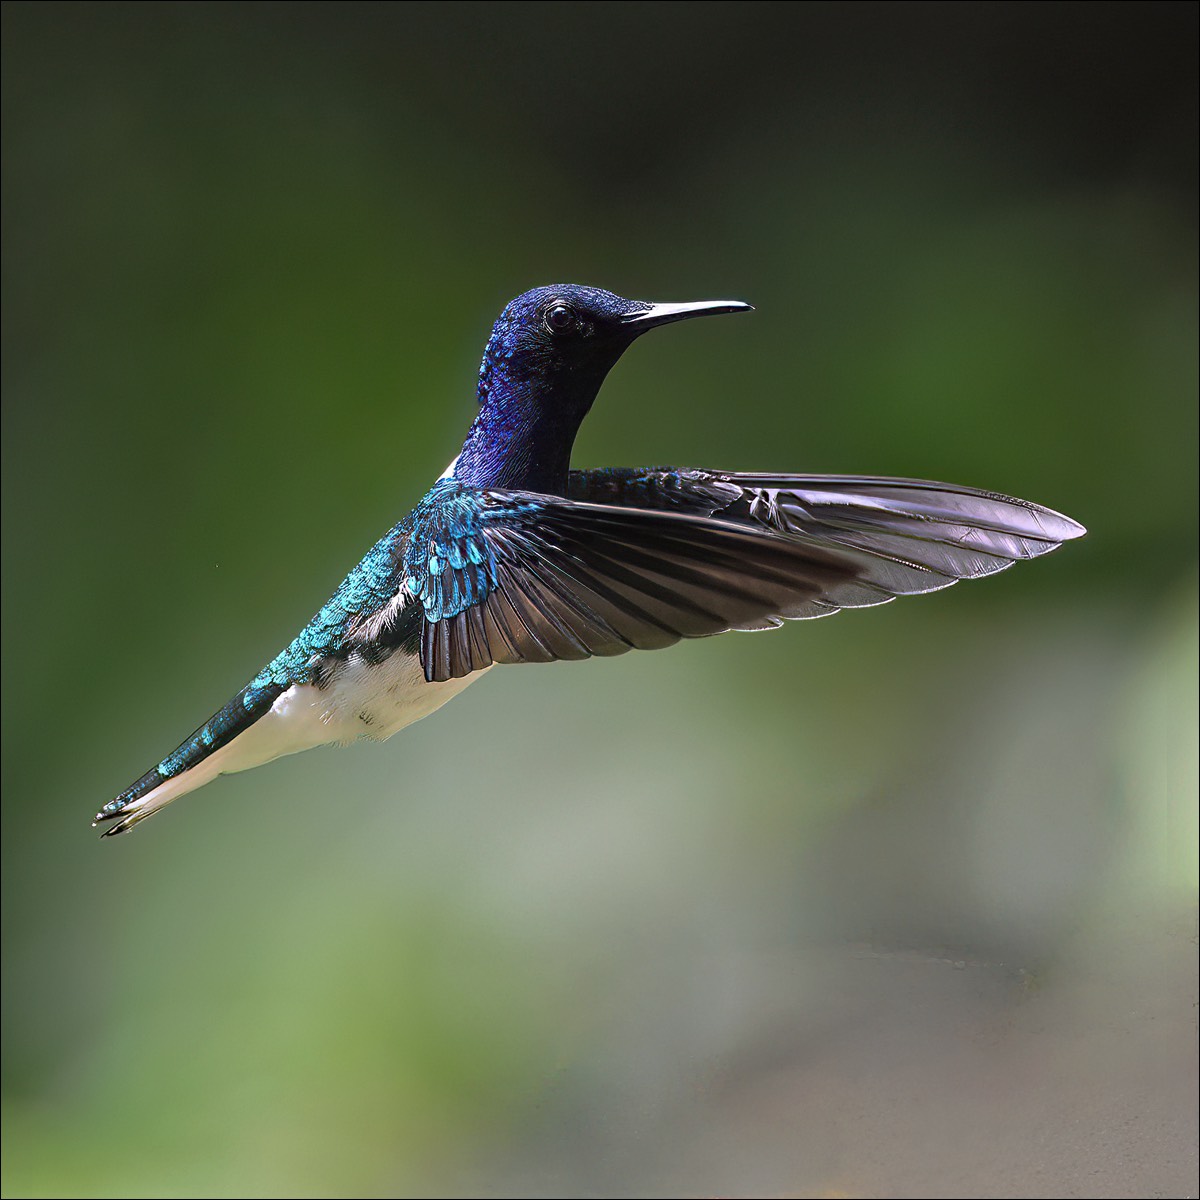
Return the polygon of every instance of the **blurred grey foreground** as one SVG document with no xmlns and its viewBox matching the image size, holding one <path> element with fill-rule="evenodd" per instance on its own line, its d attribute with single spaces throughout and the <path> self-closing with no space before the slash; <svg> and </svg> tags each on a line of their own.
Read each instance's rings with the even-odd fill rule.
<svg viewBox="0 0 1200 1200">
<path fill-rule="evenodd" d="M 311 754 L 221 782 L 129 843 L 111 905 L 123 918 L 93 943 L 91 1028 L 43 1091 L 55 1104 L 8 1107 L 9 1195 L 104 1180 L 100 1194 L 150 1194 L 167 1177 L 179 1194 L 751 1195 L 1188 1195 L 1195 1169 L 1195 587 L 1187 584 L 1130 640 L 1127 623 L 1055 605 L 979 608 L 985 585 L 798 627 L 591 664 L 497 670 L 457 702 L 463 726 L 435 717 L 384 747 Z M 758 684 L 782 672 L 821 681 L 784 704 L 761 705 Z M 485 760 L 495 784 L 484 795 L 445 785 L 446 766 L 477 779 Z M 105 1126 L 112 1095 L 138 1125 L 133 1144 Z M 488 733 L 450 757 L 453 730 L 478 725 Z M 49 1005 L 43 1018 L 56 1041 L 75 1026 Z M 900 703 L 883 681 L 908 680 Z M 922 676 L 929 654 L 954 647 Z"/>
</svg>

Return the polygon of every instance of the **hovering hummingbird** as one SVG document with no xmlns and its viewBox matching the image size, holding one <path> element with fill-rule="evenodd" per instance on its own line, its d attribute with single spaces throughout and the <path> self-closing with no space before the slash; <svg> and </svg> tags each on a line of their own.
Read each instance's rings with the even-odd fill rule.
<svg viewBox="0 0 1200 1200">
<path fill-rule="evenodd" d="M 106 836 L 126 831 L 177 798 L 217 777 L 318 745 L 388 737 L 443 705 L 493 664 L 573 660 L 664 646 L 729 630 L 760 630 L 942 588 L 1046 553 L 1086 531 L 1069 517 L 1029 502 L 943 483 L 862 476 L 808 476 L 661 467 L 570 470 L 572 443 L 608 372 L 631 343 L 647 330 L 692 317 L 752 310 L 740 300 L 660 304 L 629 300 L 591 286 L 557 285 L 529 290 L 509 303 L 492 329 L 478 379 L 478 411 L 459 454 L 418 505 L 375 544 L 294 640 L 189 738 L 95 815 Z"/>
</svg>

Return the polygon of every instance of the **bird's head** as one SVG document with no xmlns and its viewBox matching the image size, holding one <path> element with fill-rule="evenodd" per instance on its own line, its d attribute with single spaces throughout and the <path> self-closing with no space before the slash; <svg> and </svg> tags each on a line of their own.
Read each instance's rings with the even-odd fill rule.
<svg viewBox="0 0 1200 1200">
<path fill-rule="evenodd" d="M 478 390 L 480 411 L 455 466 L 454 476 L 474 486 L 515 487 L 554 492 L 565 487 L 570 452 L 575 436 L 609 370 L 637 337 L 655 327 L 692 317 L 749 310 L 752 306 L 734 299 L 665 305 L 626 299 L 601 289 L 569 283 L 536 288 L 510 301 L 495 324 L 481 363 Z"/>
</svg>

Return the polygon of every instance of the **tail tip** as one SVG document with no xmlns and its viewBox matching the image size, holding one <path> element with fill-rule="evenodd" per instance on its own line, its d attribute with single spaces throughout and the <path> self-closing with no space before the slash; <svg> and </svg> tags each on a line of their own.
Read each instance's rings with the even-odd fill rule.
<svg viewBox="0 0 1200 1200">
<path fill-rule="evenodd" d="M 106 826 L 101 833 L 100 837 L 108 837 L 124 832 L 131 827 L 136 821 L 135 817 L 126 810 L 125 806 L 113 800 L 97 811 L 91 823 L 93 829 Z"/>
<path fill-rule="evenodd" d="M 101 830 L 100 837 L 105 838 L 112 837 L 126 832 L 136 824 L 138 819 L 136 814 L 126 815 L 119 820 L 115 819 L 121 817 L 121 813 L 106 813 L 101 811 L 91 823 L 93 829 L 98 828 L 110 821 L 115 821 L 115 824 L 109 824 Z"/>
</svg>

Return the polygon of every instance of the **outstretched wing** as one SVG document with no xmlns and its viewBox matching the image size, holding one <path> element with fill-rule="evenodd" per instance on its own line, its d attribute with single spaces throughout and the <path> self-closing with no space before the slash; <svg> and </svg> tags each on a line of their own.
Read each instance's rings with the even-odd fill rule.
<svg viewBox="0 0 1200 1200">
<path fill-rule="evenodd" d="M 438 497 L 410 542 L 407 587 L 425 609 L 420 652 L 427 680 L 461 677 L 492 664 L 576 659 L 655 648 L 732 629 L 759 629 L 947 586 L 959 578 L 987 574 L 1050 549 L 1083 529 L 1055 513 L 1003 497 L 911 481 L 765 476 L 655 470 L 573 473 L 569 498 L 517 492 L 460 490 Z"/>
<path fill-rule="evenodd" d="M 612 468 L 570 472 L 568 494 L 572 499 L 613 505 L 687 512 L 851 552 L 860 562 L 859 582 L 882 591 L 875 603 L 897 595 L 931 591 L 960 580 L 993 574 L 1021 560 L 1035 558 L 1086 532 L 1082 525 L 1051 509 L 1000 494 L 931 481 L 862 476 L 802 476 L 665 468 Z M 851 605 L 825 597 L 828 610 Z"/>
<path fill-rule="evenodd" d="M 420 659 L 430 682 L 460 677 L 495 663 L 542 662 L 659 648 L 684 638 L 704 636 L 728 630 L 770 628 L 854 577 L 843 555 L 706 517 L 638 509 L 620 509 L 541 494 L 494 491 L 461 491 L 450 504 L 444 496 L 411 544 L 408 589 L 425 607 Z"/>
</svg>

